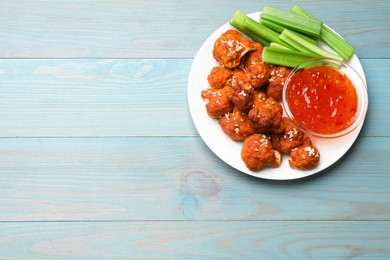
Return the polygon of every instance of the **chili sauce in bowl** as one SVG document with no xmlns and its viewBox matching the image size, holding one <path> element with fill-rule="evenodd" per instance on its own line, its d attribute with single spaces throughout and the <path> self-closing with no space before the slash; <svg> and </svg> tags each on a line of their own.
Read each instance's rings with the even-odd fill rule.
<svg viewBox="0 0 390 260">
<path fill-rule="evenodd" d="M 283 105 L 286 113 L 301 129 L 309 134 L 320 137 L 331 138 L 339 137 L 349 133 L 355 129 L 359 124 L 363 122 L 366 114 L 368 103 L 368 97 L 366 85 L 363 80 L 354 69 L 344 62 L 337 60 L 325 58 L 311 59 L 300 64 L 292 70 L 284 85 L 283 96 Z"/>
</svg>

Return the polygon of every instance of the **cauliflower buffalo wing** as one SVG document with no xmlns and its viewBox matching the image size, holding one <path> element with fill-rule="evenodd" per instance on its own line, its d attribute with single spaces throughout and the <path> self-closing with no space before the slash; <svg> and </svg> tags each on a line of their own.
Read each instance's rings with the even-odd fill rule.
<svg viewBox="0 0 390 260">
<path fill-rule="evenodd" d="M 252 106 L 253 95 L 254 93 L 254 89 L 248 80 L 244 71 L 239 69 L 235 69 L 237 70 L 234 70 L 231 82 L 231 86 L 233 90 L 232 102 L 239 111 L 244 112 L 248 112 Z"/>
<path fill-rule="evenodd" d="M 281 153 L 273 149 L 272 144 L 269 137 L 265 135 L 261 134 L 255 134 L 245 139 L 242 147 L 241 154 L 242 159 L 248 168 L 253 171 L 258 171 L 264 167 L 271 167 L 275 168 L 280 166 L 282 159 Z"/>
<path fill-rule="evenodd" d="M 230 70 L 220 66 L 215 66 L 211 71 L 209 74 L 207 79 L 209 84 L 211 88 L 220 89 L 224 87 L 232 77 L 232 73 Z"/>
<path fill-rule="evenodd" d="M 248 52 L 254 49 L 254 45 L 252 41 L 245 37 L 239 32 L 235 30 L 227 30 L 225 33 L 221 34 L 217 40 L 215 41 L 213 51 L 213 55 L 217 62 L 222 66 L 229 69 L 233 69 L 239 66 L 244 55 Z"/>
<path fill-rule="evenodd" d="M 283 133 L 279 134 L 273 134 L 272 137 L 272 142 L 274 149 L 275 149 L 283 153 L 290 153 L 291 150 L 301 145 L 303 141 L 304 135 L 303 131 L 296 127 L 292 120 L 286 117 L 283 117 L 282 120 L 283 130 L 284 128 Z"/>
<path fill-rule="evenodd" d="M 268 67 L 266 64 L 262 62 L 262 55 L 263 47 L 262 45 L 258 43 L 254 43 L 254 45 L 256 49 L 255 50 L 248 53 L 245 60 L 243 64 L 243 67 L 245 71 L 250 82 L 254 88 L 259 88 L 267 84 L 269 80 L 270 74 Z"/>
<path fill-rule="evenodd" d="M 232 113 L 226 113 L 225 116 L 221 117 L 218 121 L 224 133 L 228 135 L 232 140 L 237 141 L 242 141 L 249 136 L 253 134 L 253 131 L 249 124 L 247 117 L 245 113 L 243 113 L 236 108 L 235 107 Z"/>
<path fill-rule="evenodd" d="M 269 68 L 270 77 L 266 92 L 267 96 L 274 98 L 276 101 L 281 102 L 282 98 L 284 83 L 288 76 L 291 71 L 291 69 L 286 67 L 280 66 L 273 66 Z"/>
<path fill-rule="evenodd" d="M 317 166 L 319 162 L 320 158 L 320 154 L 318 150 L 312 143 L 310 138 L 306 137 L 304 140 L 302 145 L 298 147 L 293 149 L 290 153 L 290 155 L 291 159 L 289 161 L 290 167 L 293 168 L 301 170 L 309 170 Z"/>
<path fill-rule="evenodd" d="M 201 95 L 202 97 L 206 102 L 206 109 L 209 116 L 213 118 L 219 118 L 225 114 L 232 111 L 234 106 L 232 102 L 232 99 L 233 91 L 230 86 L 225 86 L 224 88 L 220 89 L 209 88 L 202 91 Z"/>
<path fill-rule="evenodd" d="M 263 92 L 258 92 L 254 95 L 253 106 L 248 114 L 249 123 L 256 133 L 279 133 L 283 131 L 282 119 L 283 109 L 280 103 L 276 102 L 273 98 L 267 98 Z"/>
</svg>

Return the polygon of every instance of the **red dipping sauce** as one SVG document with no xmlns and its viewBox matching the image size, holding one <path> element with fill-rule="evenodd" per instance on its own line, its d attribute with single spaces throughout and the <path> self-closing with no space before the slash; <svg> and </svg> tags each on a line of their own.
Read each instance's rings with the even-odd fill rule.
<svg viewBox="0 0 390 260">
<path fill-rule="evenodd" d="M 319 66 L 299 71 L 294 74 L 290 80 L 289 87 L 286 93 L 286 97 L 290 111 L 294 118 L 303 127 L 314 132 L 322 134 L 332 134 L 345 129 L 352 124 L 356 115 L 358 106 L 358 98 L 356 90 L 352 82 L 347 76 L 335 69 L 323 66 Z"/>
</svg>

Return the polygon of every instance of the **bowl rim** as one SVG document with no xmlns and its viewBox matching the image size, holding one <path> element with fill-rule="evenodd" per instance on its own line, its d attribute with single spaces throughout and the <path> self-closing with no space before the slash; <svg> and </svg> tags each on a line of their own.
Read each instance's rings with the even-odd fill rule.
<svg viewBox="0 0 390 260">
<path fill-rule="evenodd" d="M 308 59 L 300 63 L 291 70 L 285 81 L 283 86 L 282 101 L 283 109 L 288 118 L 289 118 L 303 131 L 308 134 L 316 137 L 325 138 L 338 138 L 348 134 L 355 130 L 359 125 L 363 124 L 368 110 L 368 101 L 369 103 L 368 95 L 367 84 L 357 70 L 345 61 L 332 58 L 324 57 L 317 57 Z M 317 67 L 320 66 L 324 66 L 331 67 L 338 66 L 337 70 L 342 73 L 347 75 L 353 84 L 356 90 L 358 99 L 358 110 L 356 115 L 352 121 L 349 126 L 337 132 L 333 133 L 319 133 L 306 128 L 295 119 L 289 108 L 287 100 L 287 94 L 288 86 L 293 76 L 299 71 L 309 68 Z M 340 67 L 347 68 L 344 70 L 339 70 Z M 314 66 L 306 67 L 311 64 Z M 352 78 L 351 73 L 353 76 Z"/>
</svg>

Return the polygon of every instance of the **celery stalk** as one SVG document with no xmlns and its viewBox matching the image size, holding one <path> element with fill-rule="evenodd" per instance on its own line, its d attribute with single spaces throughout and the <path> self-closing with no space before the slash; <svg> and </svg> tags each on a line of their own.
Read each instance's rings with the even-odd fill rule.
<svg viewBox="0 0 390 260">
<path fill-rule="evenodd" d="M 243 32 L 245 34 L 254 41 L 259 43 L 264 46 L 269 46 L 270 44 L 270 42 L 261 37 L 256 34 L 251 32 L 251 31 L 242 30 L 241 32 Z"/>
<path fill-rule="evenodd" d="M 232 26 L 245 33 L 244 31 L 252 33 L 264 39 L 269 42 L 274 42 L 278 43 L 287 47 L 290 47 L 285 43 L 279 39 L 279 34 L 276 32 L 266 27 L 260 23 L 254 20 L 241 11 L 237 10 L 230 21 L 230 23 Z"/>
<path fill-rule="evenodd" d="M 263 19 L 260 22 L 260 23 L 269 28 L 279 33 L 282 33 L 285 28 L 285 27 L 279 25 L 273 22 Z M 318 43 L 315 39 L 303 34 L 297 32 L 295 32 L 301 36 L 299 37 L 301 37 L 310 42 L 313 44 L 318 45 Z"/>
<path fill-rule="evenodd" d="M 292 50 L 284 46 L 274 42 L 271 42 L 269 46 L 270 47 L 274 48 L 278 48 L 288 50 Z"/>
<path fill-rule="evenodd" d="M 354 53 L 356 49 L 345 40 L 323 23 L 321 27 L 321 32 L 320 36 L 321 40 L 334 50 L 337 53 L 345 60 L 348 61 Z M 308 12 L 302 7 L 296 3 L 290 11 L 292 13 L 297 15 L 301 15 L 303 17 L 318 21 L 318 19 L 317 19 Z"/>
<path fill-rule="evenodd" d="M 299 45 L 304 49 L 306 49 L 321 56 L 326 57 L 333 58 L 338 60 L 342 60 L 342 58 L 338 55 L 337 55 L 319 47 L 318 46 L 311 43 L 302 38 L 293 31 L 288 29 L 286 29 L 281 33 L 280 38 L 283 40 L 287 42 L 294 42 L 298 45 Z"/>
<path fill-rule="evenodd" d="M 260 23 L 269 28 L 279 33 L 280 33 L 286 28 L 282 26 L 271 21 L 263 19 L 262 20 L 260 16 Z"/>
<path fill-rule="evenodd" d="M 311 54 L 303 53 L 298 51 L 288 50 L 278 48 L 268 47 L 264 47 L 262 55 L 262 61 L 266 63 L 272 64 L 289 67 L 294 67 L 306 60 L 310 59 L 311 58 L 320 57 L 316 54 Z"/>
<path fill-rule="evenodd" d="M 302 15 L 300 16 L 304 17 L 314 20 L 319 20 L 317 19 L 313 16 L 306 10 L 304 8 L 297 4 L 296 3 L 290 11 L 292 13 L 298 15 Z"/>
<path fill-rule="evenodd" d="M 262 37 L 250 31 L 246 28 L 244 27 L 244 23 L 248 16 L 239 10 L 238 10 L 234 13 L 233 17 L 230 22 L 231 25 L 241 32 L 245 34 L 250 38 L 255 41 L 258 42 L 264 46 L 269 46 L 269 41 L 268 41 Z"/>
<path fill-rule="evenodd" d="M 282 10 L 268 6 L 264 6 L 261 15 L 261 19 L 268 20 L 275 23 L 287 28 L 312 36 L 319 37 L 321 32 L 321 21 L 315 20 L 308 18 Z"/>
<path fill-rule="evenodd" d="M 346 41 L 332 30 L 328 27 L 325 24 L 322 29 L 321 36 L 321 40 L 334 50 L 337 53 L 345 60 L 347 61 L 351 58 L 355 51 L 355 48 L 352 46 Z"/>
<path fill-rule="evenodd" d="M 304 53 L 314 54 L 314 52 L 312 51 L 304 45 L 301 44 L 290 38 L 287 34 L 282 32 L 279 37 L 282 40 L 294 48 L 295 50 L 300 51 Z M 288 30 L 287 28 L 286 30 Z"/>
</svg>

